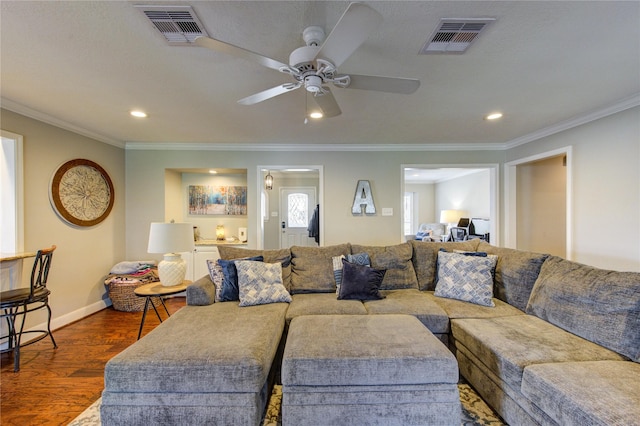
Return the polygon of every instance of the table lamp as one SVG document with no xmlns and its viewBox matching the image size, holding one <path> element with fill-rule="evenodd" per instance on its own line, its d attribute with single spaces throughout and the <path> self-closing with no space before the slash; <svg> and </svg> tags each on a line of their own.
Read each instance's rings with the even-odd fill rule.
<svg viewBox="0 0 640 426">
<path fill-rule="evenodd" d="M 465 213 L 464 211 L 460 210 L 442 210 L 440 216 L 440 223 L 443 223 L 447 225 L 447 235 L 449 234 L 452 224 L 457 224 L 459 220 Z"/>
<path fill-rule="evenodd" d="M 180 253 L 194 250 L 193 233 L 193 226 L 189 223 L 151 223 L 150 228 L 148 248 L 148 253 L 164 253 L 164 260 L 158 264 L 158 272 L 160 280 L 163 286 L 174 286 L 182 283 L 185 278 L 187 267 L 186 263 L 182 258 Z"/>
</svg>

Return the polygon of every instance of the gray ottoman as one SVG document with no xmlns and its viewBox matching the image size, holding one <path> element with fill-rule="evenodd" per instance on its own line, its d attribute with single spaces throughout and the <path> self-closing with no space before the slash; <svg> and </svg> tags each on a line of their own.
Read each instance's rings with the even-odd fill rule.
<svg viewBox="0 0 640 426">
<path fill-rule="evenodd" d="M 282 367 L 283 398 L 282 403 L 282 425 L 288 425 L 459 425 L 461 408 L 457 385 L 458 369 L 455 357 L 418 319 L 409 315 L 312 315 L 292 318 L 284 352 Z"/>
</svg>

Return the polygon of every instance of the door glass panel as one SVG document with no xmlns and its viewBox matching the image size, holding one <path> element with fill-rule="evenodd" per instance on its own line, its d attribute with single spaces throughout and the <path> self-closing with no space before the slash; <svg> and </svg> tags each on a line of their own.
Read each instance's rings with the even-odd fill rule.
<svg viewBox="0 0 640 426">
<path fill-rule="evenodd" d="M 287 205 L 288 207 L 288 227 L 297 227 L 306 228 L 308 225 L 309 216 L 308 207 L 308 195 L 303 193 L 293 193 L 288 195 Z"/>
</svg>

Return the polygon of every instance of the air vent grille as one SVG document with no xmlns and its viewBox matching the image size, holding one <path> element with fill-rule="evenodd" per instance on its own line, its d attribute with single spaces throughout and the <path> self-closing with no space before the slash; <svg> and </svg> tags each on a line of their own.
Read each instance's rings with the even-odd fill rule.
<svg viewBox="0 0 640 426">
<path fill-rule="evenodd" d="M 157 30 L 163 35 L 169 44 L 174 45 L 187 45 L 192 43 L 198 36 L 207 36 L 206 31 L 193 10 L 191 6 L 160 6 L 136 5 L 152 23 Z"/>
<path fill-rule="evenodd" d="M 442 18 L 438 27 L 431 35 L 421 50 L 419 54 L 448 53 L 452 53 L 457 54 L 462 53 L 476 40 L 478 36 L 491 22 L 495 21 L 495 18 L 449 19 L 451 18 Z"/>
</svg>

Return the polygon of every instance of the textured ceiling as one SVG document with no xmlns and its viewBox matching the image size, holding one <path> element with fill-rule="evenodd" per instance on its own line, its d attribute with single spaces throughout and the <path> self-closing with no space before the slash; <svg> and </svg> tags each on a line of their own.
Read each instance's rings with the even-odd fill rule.
<svg viewBox="0 0 640 426">
<path fill-rule="evenodd" d="M 640 93 L 640 1 L 527 1 L 419 1 L 367 2 L 385 17 L 381 25 L 340 68 L 340 72 L 418 78 L 422 84 L 415 94 L 405 95 L 346 89 L 332 90 L 343 112 L 340 116 L 304 125 L 305 93 L 302 89 L 252 106 L 239 105 L 236 100 L 291 80 L 285 74 L 205 48 L 169 46 L 134 4 L 155 4 L 151 2 L 97 1 L 4 1 L 0 2 L 1 94 L 3 107 L 64 124 L 118 145 L 130 142 L 236 144 L 450 144 L 479 146 L 504 144 L 565 121 L 606 108 Z M 289 52 L 303 45 L 302 30 L 309 25 L 320 25 L 330 32 L 349 2 L 240 1 L 176 2 L 162 4 L 191 4 L 210 36 L 288 63 Z M 441 18 L 495 17 L 495 21 L 463 55 L 417 55 Z M 497 109 L 506 115 L 499 122 L 486 122 L 482 116 Z M 130 118 L 128 111 L 134 108 L 144 109 L 150 116 L 143 120 Z"/>
</svg>

